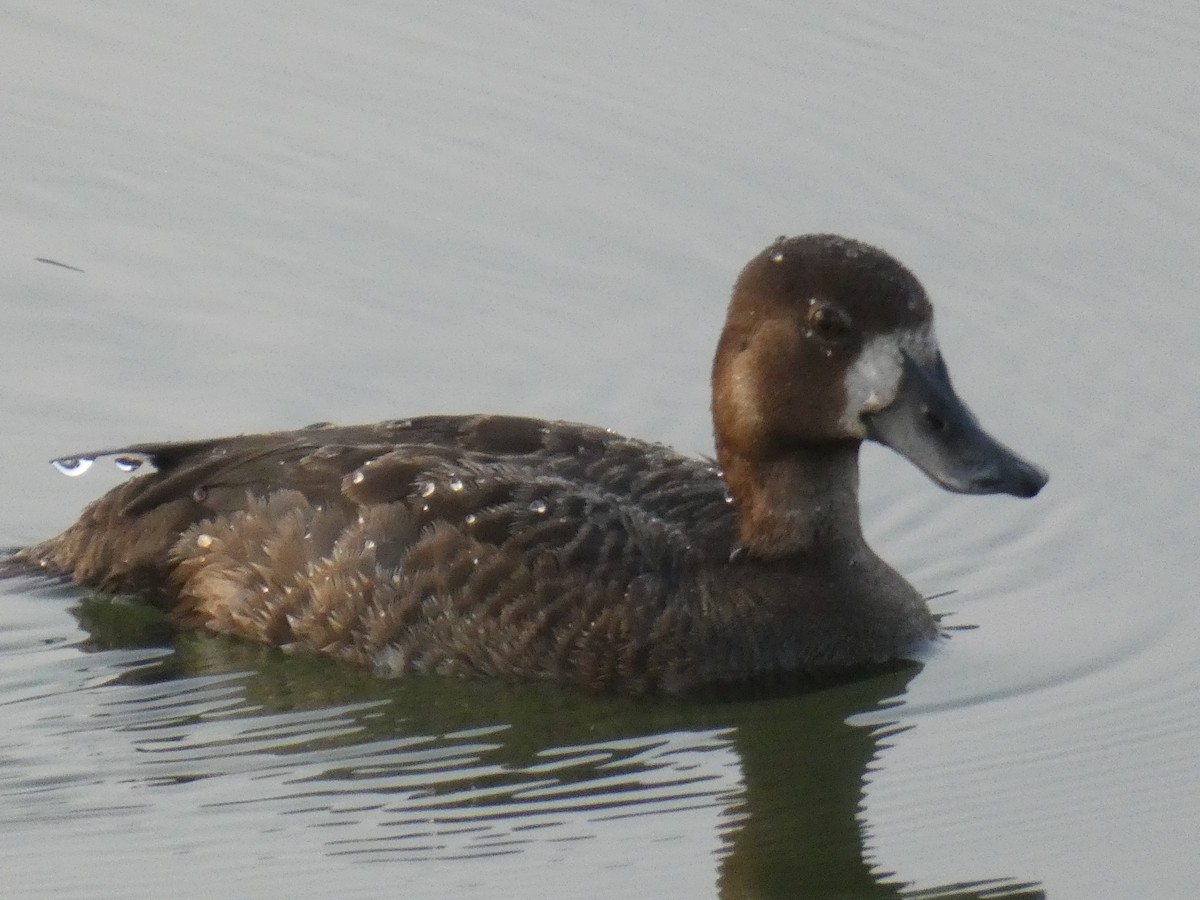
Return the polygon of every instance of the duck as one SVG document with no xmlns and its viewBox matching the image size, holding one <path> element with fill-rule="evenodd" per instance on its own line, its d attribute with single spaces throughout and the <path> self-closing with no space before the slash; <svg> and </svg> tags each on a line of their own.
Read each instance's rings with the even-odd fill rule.
<svg viewBox="0 0 1200 900">
<path fill-rule="evenodd" d="M 551 682 L 589 692 L 675 695 L 763 681 L 837 679 L 903 659 L 939 637 L 939 626 L 922 595 L 869 547 L 863 535 L 858 498 L 860 446 L 870 440 L 894 449 L 948 492 L 1034 497 L 1048 481 L 1045 472 L 990 436 L 956 394 L 934 333 L 932 306 L 921 283 L 903 264 L 878 247 L 831 233 L 778 238 L 748 263 L 736 279 L 711 371 L 715 459 L 691 457 L 599 426 L 494 414 L 426 415 L 352 427 L 320 423 L 297 430 L 188 441 L 145 443 L 63 457 L 54 464 L 72 474 L 105 456 L 133 475 L 92 503 L 62 534 L 10 555 L 4 573 L 36 573 L 158 605 L 177 625 L 330 656 L 389 677 L 415 673 Z"/>
</svg>

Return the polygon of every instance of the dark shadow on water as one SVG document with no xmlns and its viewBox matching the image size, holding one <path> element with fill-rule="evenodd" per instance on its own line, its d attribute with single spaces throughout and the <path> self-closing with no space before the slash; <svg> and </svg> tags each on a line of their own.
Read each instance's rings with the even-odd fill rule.
<svg viewBox="0 0 1200 900">
<path fill-rule="evenodd" d="M 718 890 L 722 898 L 1026 898 L 1045 897 L 1036 884 L 1006 878 L 908 891 L 902 874 L 880 874 L 864 860 L 865 823 L 859 818 L 865 770 L 885 746 L 889 726 L 860 727 L 845 722 L 853 714 L 884 708 L 902 693 L 920 668 L 913 664 L 854 682 L 785 696 L 738 700 L 683 701 L 585 697 L 548 686 L 520 686 L 427 677 L 384 680 L 336 663 L 201 634 L 173 634 L 161 616 L 136 605 L 85 599 L 76 610 L 91 651 L 152 646 L 173 647 L 158 659 L 113 675 L 134 693 L 154 686 L 160 726 L 141 717 L 135 730 L 143 737 L 175 728 L 150 757 L 158 763 L 171 752 L 152 779 L 164 783 L 222 775 L 223 755 L 245 769 L 247 756 L 260 755 L 262 769 L 292 767 L 291 794 L 244 798 L 248 804 L 293 801 L 308 815 L 334 817 L 338 808 L 380 809 L 379 827 L 370 840 L 330 841 L 329 853 L 370 859 L 417 858 L 414 823 L 423 823 L 421 852 L 429 854 L 429 821 L 474 834 L 446 854 L 513 852 L 563 819 L 562 811 L 586 809 L 609 817 L 701 806 L 719 810 L 723 841 Z M 238 727 L 212 742 L 188 731 L 187 685 L 217 676 L 238 702 L 228 705 L 225 721 Z M 716 752 L 736 761 L 741 777 L 715 778 L 703 755 Z"/>
</svg>

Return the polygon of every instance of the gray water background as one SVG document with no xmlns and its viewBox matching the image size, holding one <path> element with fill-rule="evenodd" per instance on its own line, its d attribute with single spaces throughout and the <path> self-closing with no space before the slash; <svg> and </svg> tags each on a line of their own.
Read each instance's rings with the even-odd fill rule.
<svg viewBox="0 0 1200 900">
<path fill-rule="evenodd" d="M 593 422 L 700 454 L 711 451 L 706 372 L 731 282 L 742 264 L 777 234 L 837 230 L 886 247 L 912 267 L 936 301 L 940 339 L 960 391 L 992 431 L 1051 471 L 1050 487 L 1035 501 L 947 496 L 885 450 L 866 451 L 863 516 L 872 544 L 908 577 L 964 630 L 926 657 L 922 671 L 800 698 L 730 705 L 636 704 L 485 685 L 384 684 L 320 661 L 287 659 L 233 643 L 140 630 L 75 591 L 11 583 L 0 588 L 0 863 L 6 896 L 240 896 L 601 897 L 885 896 L 949 886 L 1060 898 L 1193 896 L 1200 815 L 1198 611 L 1200 247 L 1200 7 L 1193 3 L 738 3 L 241 4 L 0 2 L 0 545 L 21 545 L 53 533 L 122 474 L 106 467 L 66 480 L 45 464 L 50 456 L 130 442 L 443 412 L 502 411 Z"/>
</svg>

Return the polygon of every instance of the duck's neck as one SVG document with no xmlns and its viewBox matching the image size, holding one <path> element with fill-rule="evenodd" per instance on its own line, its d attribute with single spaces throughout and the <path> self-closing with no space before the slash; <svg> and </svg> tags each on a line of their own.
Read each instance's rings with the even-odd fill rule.
<svg viewBox="0 0 1200 900">
<path fill-rule="evenodd" d="M 860 522 L 858 500 L 858 441 L 840 441 L 794 446 L 772 452 L 743 455 L 718 445 L 718 460 L 737 510 L 740 546 L 750 557 L 774 559 L 817 551 L 856 554 L 865 548 Z"/>
</svg>

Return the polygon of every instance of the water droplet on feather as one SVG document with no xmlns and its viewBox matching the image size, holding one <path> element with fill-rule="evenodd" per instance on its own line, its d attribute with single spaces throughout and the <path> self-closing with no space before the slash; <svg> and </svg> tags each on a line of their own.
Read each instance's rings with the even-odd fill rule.
<svg viewBox="0 0 1200 900">
<path fill-rule="evenodd" d="M 67 457 L 58 459 L 52 461 L 52 465 L 61 473 L 70 477 L 78 477 L 87 471 L 94 463 L 94 458 L 82 457 Z"/>
</svg>

